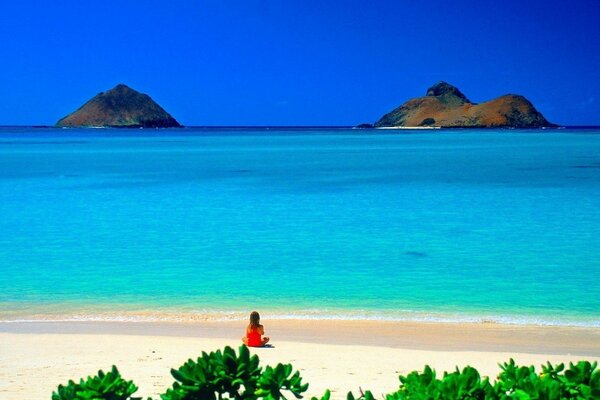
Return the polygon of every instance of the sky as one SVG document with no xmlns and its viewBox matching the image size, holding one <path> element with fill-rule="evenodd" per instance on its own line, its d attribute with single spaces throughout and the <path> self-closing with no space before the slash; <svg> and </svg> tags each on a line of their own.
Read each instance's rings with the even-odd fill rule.
<svg viewBox="0 0 600 400">
<path fill-rule="evenodd" d="M 350 125 L 372 122 L 410 98 L 424 95 L 428 87 L 442 79 L 456 86 L 473 101 L 480 102 L 508 93 L 524 94 L 549 121 L 563 125 L 600 125 L 600 0 L 541 1 L 430 0 L 426 1 L 335 0 L 327 1 L 208 0 L 132 1 L 128 0 L 28 1 L 3 1 L 0 10 L 0 125 L 51 125 L 95 95 L 121 83 L 148 94 L 184 125 L 220 126 L 277 125 Z"/>
</svg>

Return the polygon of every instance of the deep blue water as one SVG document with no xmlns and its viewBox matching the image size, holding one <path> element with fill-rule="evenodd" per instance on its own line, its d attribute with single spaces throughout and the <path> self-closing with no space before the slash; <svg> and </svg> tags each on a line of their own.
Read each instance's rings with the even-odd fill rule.
<svg viewBox="0 0 600 400">
<path fill-rule="evenodd" d="M 135 319 L 245 316 L 250 309 L 259 309 L 271 317 L 379 318 L 402 319 L 488 320 L 600 326 L 600 130 L 380 132 L 337 129 L 289 130 L 204 130 L 80 130 L 0 128 L 0 320 L 47 319 Z"/>
</svg>

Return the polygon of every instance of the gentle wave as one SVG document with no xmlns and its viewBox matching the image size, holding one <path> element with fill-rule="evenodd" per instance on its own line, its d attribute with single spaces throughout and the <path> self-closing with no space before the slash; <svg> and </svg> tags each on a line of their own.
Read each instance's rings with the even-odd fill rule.
<svg viewBox="0 0 600 400">
<path fill-rule="evenodd" d="M 277 320 L 351 321 L 437 323 L 462 324 L 493 324 L 523 326 L 548 326 L 567 327 L 600 328 L 600 320 L 596 319 L 582 320 L 553 318 L 545 317 L 496 315 L 438 314 L 408 312 L 404 313 L 393 312 L 383 313 L 364 311 L 345 312 L 322 310 L 303 310 L 290 312 L 273 311 L 262 312 L 264 319 Z M 146 322 L 185 323 L 231 321 L 242 321 L 247 319 L 247 311 L 212 311 L 208 312 L 204 310 L 200 312 L 171 313 L 165 312 L 132 312 L 91 314 L 79 313 L 64 315 L 42 315 L 42 314 L 6 317 L 0 316 L 0 323 L 29 323 L 52 322 L 122 322 L 141 323 Z"/>
</svg>

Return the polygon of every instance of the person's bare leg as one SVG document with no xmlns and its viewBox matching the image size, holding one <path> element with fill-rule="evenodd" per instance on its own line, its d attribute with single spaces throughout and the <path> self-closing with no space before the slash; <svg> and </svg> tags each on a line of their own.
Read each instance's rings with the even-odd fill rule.
<svg viewBox="0 0 600 400">
<path fill-rule="evenodd" d="M 268 337 L 264 337 L 262 341 L 262 345 L 264 346 L 265 345 L 269 342 L 270 338 Z"/>
<path fill-rule="evenodd" d="M 243 344 L 248 345 L 248 339 L 247 337 L 243 337 L 242 340 Z"/>
</svg>

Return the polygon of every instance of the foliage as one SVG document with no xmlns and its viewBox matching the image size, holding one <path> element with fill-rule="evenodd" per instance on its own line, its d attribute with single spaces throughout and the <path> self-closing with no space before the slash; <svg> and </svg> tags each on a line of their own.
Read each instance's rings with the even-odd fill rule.
<svg viewBox="0 0 600 400">
<path fill-rule="evenodd" d="M 361 395 L 357 398 L 355 398 L 351 391 L 347 395 L 347 400 L 374 400 L 374 397 L 371 391 L 367 391 L 363 393 L 361 389 Z"/>
<path fill-rule="evenodd" d="M 257 355 L 251 356 L 247 347 L 241 345 L 238 356 L 232 348 L 226 347 L 223 352 L 217 351 L 209 354 L 205 352 L 195 361 L 189 360 L 177 370 L 172 369 L 171 374 L 177 380 L 166 393 L 160 396 L 164 400 L 213 400 L 225 398 L 243 400 L 251 400 L 258 399 L 275 400 L 286 399 L 284 391 L 289 392 L 297 398 L 302 398 L 301 394 L 307 390 L 308 384 L 302 384 L 299 372 L 292 373 L 292 366 L 288 364 L 279 364 L 274 368 L 269 366 L 263 371 L 259 364 Z"/>
<path fill-rule="evenodd" d="M 140 398 L 131 397 L 138 389 L 136 385 L 131 381 L 124 380 L 115 366 L 113 366 L 110 372 L 106 373 L 100 370 L 97 376 L 90 376 L 84 381 L 82 378 L 78 384 L 70 380 L 66 386 L 59 385 L 57 391 L 52 393 L 52 400 L 139 400 Z"/>
<path fill-rule="evenodd" d="M 387 395 L 385 400 L 426 399 L 444 399 L 463 400 L 472 399 L 484 399 L 493 398 L 494 389 L 487 378 L 482 379 L 478 371 L 474 368 L 470 367 L 466 367 L 461 371 L 457 368 L 453 373 L 444 373 L 443 379 L 437 379 L 435 370 L 427 365 L 422 373 L 414 371 L 405 376 L 399 376 L 401 385 L 398 391 Z"/>
<path fill-rule="evenodd" d="M 564 399 L 583 400 L 600 400 L 600 370 L 595 362 L 581 361 L 566 368 L 564 364 L 554 365 L 550 363 L 543 365 L 541 373 L 537 373 L 534 366 L 518 366 L 512 358 L 506 363 L 500 365 L 501 370 L 495 382 L 491 383 L 487 377 L 482 377 L 475 368 L 468 366 L 461 370 L 457 369 L 438 378 L 435 370 L 426 365 L 422 372 L 415 371 L 399 376 L 400 384 L 398 390 L 385 396 L 385 400 L 560 400 Z M 298 371 L 294 372 L 291 364 L 279 364 L 274 367 L 269 366 L 262 368 L 256 355 L 251 356 L 247 347 L 241 346 L 237 355 L 231 347 L 209 353 L 204 352 L 197 360 L 189 360 L 178 369 L 172 369 L 171 373 L 175 380 L 171 388 L 161 395 L 161 400 L 220 400 L 225 399 L 248 400 L 286 400 L 286 394 L 300 399 L 309 386 L 303 382 Z M 60 385 L 51 400 L 135 400 L 132 396 L 138 389 L 131 381 L 125 381 L 114 366 L 108 374 L 99 371 L 98 375 L 76 383 L 70 380 L 67 386 Z M 351 392 L 347 394 L 346 400 L 375 400 L 371 391 L 360 391 L 358 398 Z M 312 396 L 311 400 L 330 400 L 331 393 L 328 389 L 320 399 Z"/>
<path fill-rule="evenodd" d="M 330 400 L 331 393 L 329 389 L 327 389 L 324 394 L 321 398 L 318 398 L 313 396 L 311 399 L 312 400 Z M 350 396 L 350 393 L 349 394 Z"/>
<path fill-rule="evenodd" d="M 591 363 L 587 361 L 581 361 L 576 364 L 570 363 L 569 369 L 565 370 L 564 363 L 554 366 L 548 362 L 542 369 L 542 373 L 537 375 L 533 366 L 527 367 L 518 367 L 512 358 L 508 363 L 500 365 L 501 369 L 496 386 L 499 399 L 600 399 L 600 370 L 596 369 L 597 363 Z"/>
<path fill-rule="evenodd" d="M 386 400 L 469 400 L 473 399 L 482 400 L 560 400 L 565 399 L 588 400 L 600 400 L 600 370 L 596 369 L 597 363 L 582 361 L 576 364 L 571 363 L 569 369 L 565 370 L 563 364 L 555 366 L 549 363 L 542 367 L 542 374 L 537 374 L 533 366 L 517 366 L 512 358 L 508 363 L 500 365 L 501 371 L 496 382 L 492 385 L 487 378 L 482 378 L 476 369 L 468 366 L 461 371 L 457 369 L 451 373 L 444 373 L 443 379 L 437 379 L 435 371 L 427 365 L 422 373 L 414 371 L 405 376 L 399 376 L 401 384 L 397 392 L 386 395 Z"/>
</svg>

